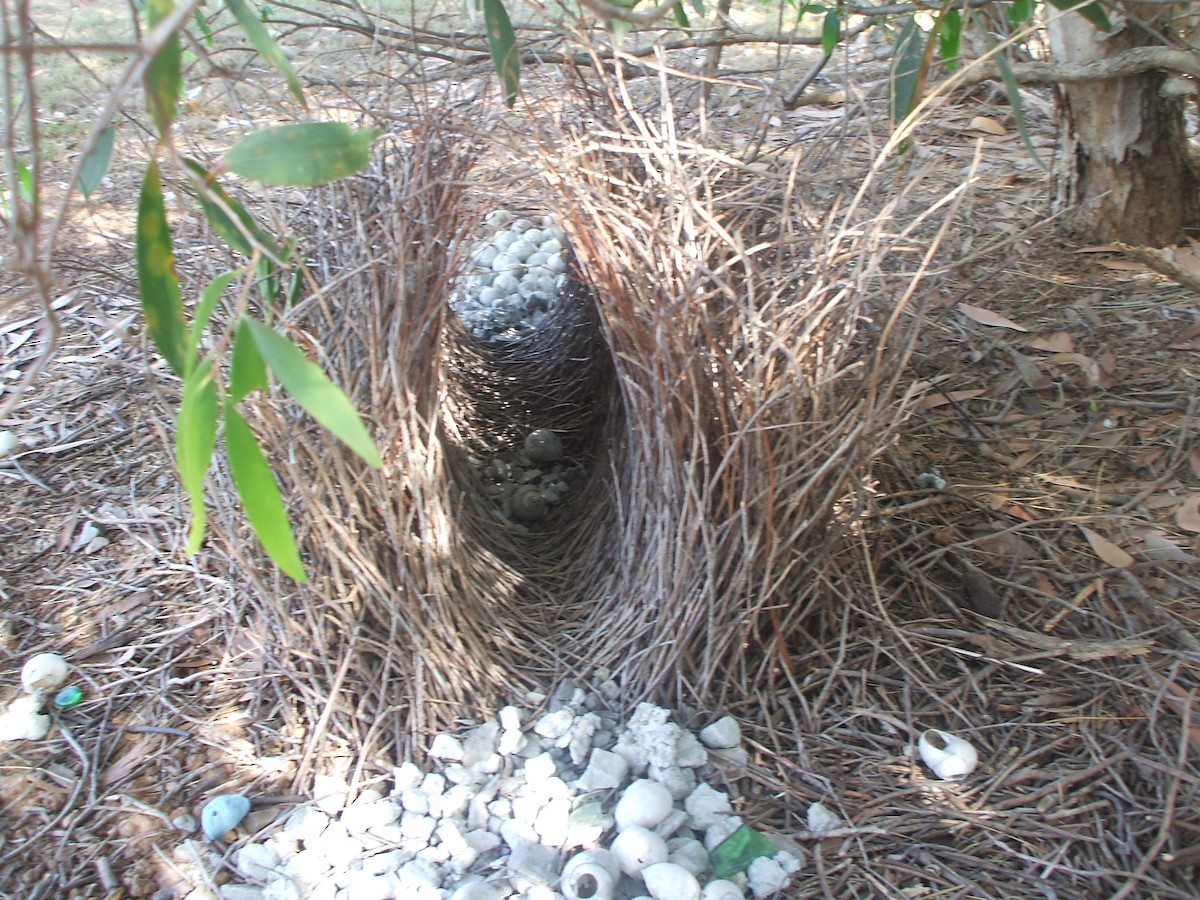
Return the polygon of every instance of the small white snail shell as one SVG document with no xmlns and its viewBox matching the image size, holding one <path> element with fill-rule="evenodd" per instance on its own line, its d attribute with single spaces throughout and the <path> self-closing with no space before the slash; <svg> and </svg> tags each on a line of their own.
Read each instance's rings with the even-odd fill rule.
<svg viewBox="0 0 1200 900">
<path fill-rule="evenodd" d="M 744 893 L 733 882 L 723 879 L 719 879 L 710 882 L 704 886 L 700 896 L 702 900 L 744 900 Z"/>
<path fill-rule="evenodd" d="M 664 821 L 673 809 L 673 798 L 668 788 L 656 781 L 645 779 L 640 779 L 635 781 L 626 788 L 616 806 L 614 812 L 615 823 L 619 832 L 631 826 L 640 826 L 652 828 Z"/>
<path fill-rule="evenodd" d="M 651 896 L 657 900 L 700 900 L 701 894 L 700 886 L 695 876 L 681 866 L 666 862 L 646 866 L 641 873 L 642 877 Z"/>
<path fill-rule="evenodd" d="M 937 777 L 946 780 L 958 780 L 964 778 L 974 770 L 978 763 L 978 755 L 976 750 L 970 743 L 956 735 L 936 729 L 929 729 L 921 734 L 918 744 L 918 751 L 922 760 L 934 773 Z"/>
<path fill-rule="evenodd" d="M 524 450 L 531 459 L 541 462 L 551 462 L 560 459 L 564 454 L 564 448 L 560 437 L 549 429 L 536 429 L 528 434 L 524 441 Z"/>
<path fill-rule="evenodd" d="M 528 522 L 536 521 L 544 515 L 546 508 L 546 501 L 538 487 L 531 484 L 518 486 L 510 499 L 510 504 L 513 516 L 521 521 Z"/>
<path fill-rule="evenodd" d="M 611 843 L 610 850 L 617 860 L 622 871 L 631 876 L 638 876 L 644 868 L 652 865 L 667 862 L 668 852 L 665 841 L 647 828 L 640 826 L 630 826 L 618 834 Z"/>
<path fill-rule="evenodd" d="M 615 896 L 617 883 L 620 876 L 620 868 L 616 858 L 611 852 L 604 850 L 587 850 L 573 856 L 564 867 L 560 884 L 560 892 L 569 900 L 611 900 Z"/>
<path fill-rule="evenodd" d="M 65 682 L 68 674 L 68 665 L 65 659 L 57 654 L 49 653 L 43 653 L 34 656 L 27 660 L 22 669 L 22 683 L 26 691 L 30 693 L 40 690 L 48 691 L 57 688 Z"/>
</svg>

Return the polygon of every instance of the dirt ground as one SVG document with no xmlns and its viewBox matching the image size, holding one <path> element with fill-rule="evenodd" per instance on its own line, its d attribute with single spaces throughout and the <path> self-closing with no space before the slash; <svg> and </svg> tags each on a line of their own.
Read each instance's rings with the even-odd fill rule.
<svg viewBox="0 0 1200 900">
<path fill-rule="evenodd" d="M 1021 721 L 1026 736 L 996 745 L 985 766 L 1000 783 L 1056 783 L 1025 800 L 1046 814 L 1062 838 L 1058 848 L 1029 850 L 1050 883 L 1076 864 L 1077 843 L 1108 865 L 1077 880 L 1123 896 L 1189 896 L 1200 859 L 1197 693 L 1200 688 L 1200 447 L 1195 440 L 1200 387 L 1200 297 L 1111 248 L 1087 247 L 1063 235 L 1047 212 L 1048 180 L 1022 148 L 1001 92 L 987 87 L 940 99 L 933 120 L 895 171 L 929 166 L 928 194 L 907 197 L 916 208 L 935 202 L 974 166 L 975 179 L 960 215 L 969 224 L 933 265 L 921 338 L 904 379 L 913 407 L 907 426 L 876 466 L 871 530 L 881 618 L 903 623 L 917 667 L 947 657 L 979 667 L 970 687 L 956 698 L 984 731 Z M 74 664 L 85 702 L 60 716 L 50 740 L 0 745 L 0 897 L 149 897 L 177 880 L 184 832 L 178 826 L 216 786 L 235 784 L 281 801 L 254 814 L 264 826 L 286 805 L 311 763 L 302 753 L 306 724 L 291 717 L 286 679 L 274 678 L 255 629 L 263 614 L 254 597 L 275 573 L 239 573 L 224 560 L 183 555 L 187 513 L 169 453 L 172 405 L 179 399 L 140 334 L 132 234 L 137 166 L 115 169 L 102 193 L 71 219 L 56 270 L 65 335 L 54 359 L 2 428 L 16 433 L 22 444 L 0 467 L 0 701 L 17 695 L 21 660 L 41 650 L 62 653 Z M 809 152 L 852 108 L 835 103 L 772 113 L 765 130 L 771 153 Z M 0 393 L 11 388 L 41 349 L 36 313 L 20 307 L 0 322 Z M 990 836 L 963 851 L 986 861 L 1002 842 L 1020 845 L 983 785 L 954 802 Z M 870 773 L 855 770 L 843 798 L 856 826 L 887 822 L 887 797 L 870 796 Z M 736 132 L 759 115 L 749 90 L 720 93 L 709 126 Z M 1036 144 L 1047 157 L 1056 147 L 1049 99 L 1031 94 Z M 199 243 L 180 252 L 180 267 L 198 281 L 212 266 Z M 941 896 L 896 874 L 875 896 Z M 901 701 L 880 691 L 853 715 L 888 717 Z M 203 233 L 193 214 L 180 216 L 180 244 Z M 896 247 L 898 268 L 916 267 L 922 247 Z M 1200 250 L 1185 246 L 1174 259 L 1190 271 L 1200 270 Z M 1082 763 L 1065 775 L 1051 763 L 1050 747 Z M 994 897 L 987 889 L 962 883 L 944 896 Z M 828 885 L 848 850 L 827 846 Z M 852 167 L 830 158 L 830 195 Z M 1126 774 L 1104 781 L 1102 760 Z M 1114 846 L 1096 849 L 1108 830 Z"/>
</svg>

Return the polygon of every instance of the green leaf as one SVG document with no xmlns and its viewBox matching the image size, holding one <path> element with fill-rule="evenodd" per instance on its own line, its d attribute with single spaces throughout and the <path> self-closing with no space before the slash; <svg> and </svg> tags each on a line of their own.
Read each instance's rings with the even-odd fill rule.
<svg viewBox="0 0 1200 900">
<path fill-rule="evenodd" d="M 192 518 L 186 552 L 190 555 L 198 551 L 203 538 L 206 524 L 206 513 L 204 493 L 204 482 L 215 446 L 217 423 L 217 394 L 213 376 L 213 368 L 211 364 L 200 367 L 187 381 L 177 420 L 176 447 L 176 458 L 182 484 L 190 499 L 192 510 Z"/>
<path fill-rule="evenodd" d="M 21 198 L 27 204 L 32 204 L 35 197 L 35 186 L 34 179 L 31 169 L 20 159 L 14 161 L 18 179 L 18 190 Z"/>
<path fill-rule="evenodd" d="M 889 118 L 893 129 L 909 115 L 919 102 L 918 90 L 923 56 L 923 33 L 910 14 L 905 19 L 898 39 L 892 64 L 889 88 Z"/>
<path fill-rule="evenodd" d="M 241 274 L 243 270 L 236 270 L 219 275 L 211 280 L 204 290 L 195 310 L 192 325 L 187 338 L 187 353 L 184 372 L 190 377 L 195 365 L 201 339 L 215 308 L 216 303 L 232 281 Z"/>
<path fill-rule="evenodd" d="M 246 317 L 242 321 L 249 327 L 259 351 L 267 365 L 286 390 L 306 411 L 370 465 L 377 468 L 383 464 L 366 428 L 350 401 L 340 389 L 330 381 L 318 365 L 308 360 L 300 350 L 286 338 L 256 320 Z"/>
<path fill-rule="evenodd" d="M 304 122 L 261 129 L 242 138 L 225 156 L 225 166 L 240 175 L 270 186 L 305 186 L 322 184 L 336 180 L 359 171 L 368 165 L 370 144 L 383 132 L 373 128 L 354 130 L 342 122 Z"/>
<path fill-rule="evenodd" d="M 705 15 L 705 6 L 703 0 L 691 0 L 691 4 L 695 12 L 702 17 Z"/>
<path fill-rule="evenodd" d="M 686 12 L 681 2 L 677 2 L 672 9 L 674 19 L 679 26 L 686 30 L 690 30 L 690 22 Z"/>
<path fill-rule="evenodd" d="M 158 349 L 176 374 L 182 375 L 186 368 L 185 326 L 180 291 L 175 266 L 157 162 L 152 160 L 148 166 L 139 197 L 136 244 L 137 270 L 139 294 L 148 330 Z"/>
<path fill-rule="evenodd" d="M 765 836 L 746 825 L 742 825 L 711 851 L 710 860 L 716 878 L 721 879 L 746 870 L 755 859 L 766 857 L 774 857 L 778 851 Z"/>
<path fill-rule="evenodd" d="M 483 0 L 488 47 L 496 70 L 501 79 L 505 103 L 510 109 L 514 106 L 519 87 L 520 57 L 516 47 L 515 32 L 504 6 L 502 0 Z"/>
<path fill-rule="evenodd" d="M 1098 29 L 1107 32 L 1112 32 L 1112 25 L 1103 7 L 1097 2 L 1087 2 L 1087 0 L 1047 0 L 1058 10 L 1073 10 L 1077 12 Z"/>
<path fill-rule="evenodd" d="M 1040 168 L 1046 171 L 1046 165 L 1037 152 L 1028 129 L 1024 114 L 1019 84 L 1005 55 L 996 49 L 996 42 L 983 22 L 979 22 L 980 30 L 991 57 L 996 64 L 1005 85 L 1005 90 L 1009 100 L 1014 122 L 1023 144 L 1031 157 Z"/>
<path fill-rule="evenodd" d="M 1032 18 L 1035 7 L 1035 0 L 1012 0 L 1006 7 L 1007 18 L 1010 24 L 1014 26 L 1018 26 Z"/>
<path fill-rule="evenodd" d="M 210 47 L 214 46 L 214 37 L 212 28 L 206 16 L 205 17 L 202 13 L 198 6 L 193 12 L 193 16 L 196 26 L 203 36 L 204 43 Z"/>
<path fill-rule="evenodd" d="M 192 174 L 198 190 L 197 196 L 206 217 L 218 235 L 232 247 L 247 256 L 252 256 L 256 246 L 268 255 L 281 262 L 287 256 L 275 241 L 273 237 L 264 230 L 245 207 L 230 196 L 201 163 L 189 158 L 183 158 L 183 163 Z"/>
<path fill-rule="evenodd" d="M 89 198 L 104 177 L 110 162 L 113 149 L 116 129 L 114 125 L 109 124 L 101 133 L 96 143 L 83 161 L 80 170 L 78 178 L 78 186 L 85 198 Z"/>
<path fill-rule="evenodd" d="M 274 308 L 278 299 L 280 283 L 278 270 L 270 260 L 261 256 L 257 261 L 256 270 L 260 292 L 267 306 Z"/>
<path fill-rule="evenodd" d="M 235 333 L 230 368 L 230 398 L 232 403 L 238 403 L 254 390 L 259 389 L 265 392 L 269 390 L 266 368 L 253 336 L 250 332 L 245 319 L 239 321 Z"/>
<path fill-rule="evenodd" d="M 958 67 L 962 24 L 962 18 L 959 9 L 950 9 L 943 12 L 941 16 L 941 27 L 939 33 L 939 53 L 948 71 L 953 71 Z"/>
<path fill-rule="evenodd" d="M 225 4 L 233 13 L 251 43 L 264 59 L 278 70 L 284 77 L 291 92 L 303 107 L 307 108 L 307 102 L 301 82 L 290 63 L 261 21 L 253 12 L 244 0 L 224 0 Z"/>
<path fill-rule="evenodd" d="M 254 434 L 230 401 L 225 404 L 225 443 L 231 474 L 249 521 L 263 547 L 274 562 L 287 574 L 300 583 L 306 582 L 307 578 L 297 550 L 283 501 L 273 473 Z"/>
<path fill-rule="evenodd" d="M 823 21 L 822 34 L 822 53 L 827 57 L 832 55 L 840 39 L 840 17 L 836 8 L 830 8 L 826 13 Z"/>
<path fill-rule="evenodd" d="M 148 109 L 160 136 L 166 138 L 175 119 L 181 85 L 181 53 L 179 35 L 175 32 L 166 42 L 148 66 L 145 73 L 145 89 Z M 152 29 L 175 9 L 173 0 L 147 0 L 148 22 Z"/>
</svg>

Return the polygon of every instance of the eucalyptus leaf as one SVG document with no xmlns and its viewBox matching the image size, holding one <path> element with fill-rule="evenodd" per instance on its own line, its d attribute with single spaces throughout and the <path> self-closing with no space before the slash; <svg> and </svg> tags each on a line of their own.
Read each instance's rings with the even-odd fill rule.
<svg viewBox="0 0 1200 900">
<path fill-rule="evenodd" d="M 213 368 L 210 364 L 199 367 L 187 381 L 177 418 L 176 441 L 176 459 L 182 485 L 189 497 L 192 509 L 192 517 L 186 552 L 190 555 L 197 552 L 203 539 L 206 523 L 204 484 L 215 446 L 217 425 L 217 392 L 213 377 Z"/>
<path fill-rule="evenodd" d="M 1098 2 L 1082 0 L 1048 0 L 1052 6 L 1060 10 L 1077 12 L 1098 29 L 1107 32 L 1111 32 L 1113 27 L 1102 5 Z"/>
<path fill-rule="evenodd" d="M 948 9 L 941 14 L 941 27 L 939 33 L 939 54 L 948 71 L 954 71 L 958 66 L 961 40 L 962 18 L 959 9 Z"/>
<path fill-rule="evenodd" d="M 370 144 L 383 133 L 378 129 L 369 128 L 355 130 L 340 122 L 303 122 L 260 129 L 244 137 L 228 151 L 224 159 L 225 167 L 240 175 L 269 186 L 310 186 L 331 182 L 359 171 L 368 165 Z"/>
<path fill-rule="evenodd" d="M 286 253 L 258 223 L 247 209 L 233 198 L 229 194 L 202 164 L 190 158 L 183 158 L 183 164 L 192 175 L 197 188 L 197 196 L 207 220 L 220 237 L 232 247 L 247 256 L 253 256 L 256 247 L 269 256 L 281 262 L 286 258 Z"/>
<path fill-rule="evenodd" d="M 511 109 L 514 105 L 519 88 L 520 58 L 516 45 L 516 39 L 514 30 L 502 0 L 483 0 L 483 4 L 488 47 L 496 70 L 501 80 L 505 104 Z"/>
<path fill-rule="evenodd" d="M 244 318 L 238 324 L 235 333 L 230 366 L 230 399 L 232 403 L 238 403 L 254 390 L 259 389 L 265 392 L 269 389 L 266 367 L 253 336 Z"/>
<path fill-rule="evenodd" d="M 251 526 L 266 552 L 281 570 L 300 583 L 307 582 L 307 577 L 294 540 L 284 503 L 273 473 L 254 434 L 232 403 L 225 404 L 225 444 L 231 474 Z"/>
<path fill-rule="evenodd" d="M 302 106 L 307 108 L 307 101 L 302 84 L 290 62 L 260 20 L 244 0 L 224 0 L 226 6 L 231 10 L 248 39 L 261 56 L 284 76 L 290 91 Z"/>
<path fill-rule="evenodd" d="M 178 31 L 170 36 L 145 70 L 144 83 L 148 110 L 161 138 L 166 139 L 176 116 L 181 86 L 181 46 Z M 173 0 L 146 0 L 148 23 L 152 29 L 175 9 Z"/>
<path fill-rule="evenodd" d="M 378 452 L 365 426 L 350 401 L 340 389 L 330 381 L 321 368 L 311 361 L 289 340 L 265 325 L 249 317 L 244 317 L 241 321 L 248 327 L 267 366 L 291 396 L 314 418 L 370 465 L 377 468 L 383 465 Z"/>
<path fill-rule="evenodd" d="M 841 24 L 837 8 L 829 8 L 825 15 L 822 28 L 822 50 L 825 56 L 831 56 L 839 41 Z"/>
<path fill-rule="evenodd" d="M 232 281 L 241 274 L 243 270 L 234 270 L 217 276 L 211 280 L 204 290 L 194 312 L 192 325 L 187 338 L 186 347 L 187 353 L 184 371 L 189 378 L 195 365 L 201 340 L 211 318 L 217 302 Z"/>
<path fill-rule="evenodd" d="M 156 161 L 151 160 L 146 172 L 139 197 L 136 243 L 138 289 L 147 328 L 159 351 L 176 374 L 184 375 L 186 358 L 185 329 L 180 290 L 176 273 L 170 234 L 166 218 L 160 175 Z"/>
<path fill-rule="evenodd" d="M 110 124 L 101 133 L 95 144 L 83 161 L 78 176 L 78 186 L 85 198 L 89 198 L 99 185 L 105 174 L 110 163 L 114 145 L 116 129 L 115 125 Z"/>
</svg>

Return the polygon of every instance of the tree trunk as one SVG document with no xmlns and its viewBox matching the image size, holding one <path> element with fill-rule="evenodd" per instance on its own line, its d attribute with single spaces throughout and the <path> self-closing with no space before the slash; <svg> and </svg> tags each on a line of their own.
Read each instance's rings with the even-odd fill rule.
<svg viewBox="0 0 1200 900">
<path fill-rule="evenodd" d="M 1187 152 L 1182 98 L 1164 93 L 1165 75 L 1158 71 L 1117 79 L 1060 86 L 1063 150 L 1059 163 L 1057 201 L 1067 211 L 1069 227 L 1085 240 L 1159 246 L 1182 241 L 1186 232 L 1200 229 L 1200 180 Z M 1130 48 L 1161 43 L 1171 11 L 1167 5 L 1128 4 L 1125 17 L 1111 12 L 1115 32 L 1105 35 L 1078 14 L 1053 12 L 1049 27 L 1051 50 L 1056 60 L 1069 63 L 1092 62 Z"/>
</svg>

